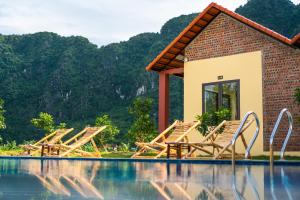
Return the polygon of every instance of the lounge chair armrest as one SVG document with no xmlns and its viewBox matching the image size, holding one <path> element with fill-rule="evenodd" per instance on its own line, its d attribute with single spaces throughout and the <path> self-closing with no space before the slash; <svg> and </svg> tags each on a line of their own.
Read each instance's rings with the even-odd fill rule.
<svg viewBox="0 0 300 200">
<path fill-rule="evenodd" d="M 149 143 L 153 144 L 158 141 L 158 140 L 162 138 L 162 136 L 163 136 L 169 132 L 173 127 L 174 129 L 174 126 L 180 121 L 176 120 L 174 123 L 161 133 L 154 139 Z"/>
</svg>

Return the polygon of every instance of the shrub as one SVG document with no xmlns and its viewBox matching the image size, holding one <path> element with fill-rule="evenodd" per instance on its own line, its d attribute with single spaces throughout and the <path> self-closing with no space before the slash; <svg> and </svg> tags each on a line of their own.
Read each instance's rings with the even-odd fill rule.
<svg viewBox="0 0 300 200">
<path fill-rule="evenodd" d="M 16 143 L 16 141 L 12 140 L 14 141 L 8 141 L 4 144 L 2 144 L 0 148 L 2 151 L 6 151 L 15 150 L 19 149 L 19 148 Z"/>
<path fill-rule="evenodd" d="M 55 127 L 54 122 L 52 115 L 49 114 L 44 112 L 40 112 L 38 118 L 33 118 L 31 121 L 32 124 L 37 128 L 43 130 L 48 134 L 54 131 Z"/>
<path fill-rule="evenodd" d="M 40 112 L 38 118 L 33 118 L 31 121 L 32 125 L 39 129 L 40 129 L 46 132 L 46 134 L 52 133 L 55 129 L 59 129 L 66 128 L 66 123 L 60 123 L 60 124 L 56 126 L 53 118 L 52 115 L 45 112 Z"/>
<path fill-rule="evenodd" d="M 86 145 L 82 146 L 82 150 L 88 152 L 94 152 L 94 148 L 92 144 L 88 143 L 89 144 L 84 144 Z"/>
<path fill-rule="evenodd" d="M 121 143 L 121 144 L 118 149 L 119 151 L 124 152 L 129 152 L 130 150 L 130 145 L 125 143 Z"/>
<path fill-rule="evenodd" d="M 106 151 L 107 151 L 106 145 L 109 144 L 111 144 L 115 142 L 115 138 L 116 136 L 120 131 L 117 126 L 115 126 L 109 116 L 110 115 L 104 115 L 96 118 L 95 123 L 96 126 L 106 126 L 106 130 L 105 128 L 104 131 L 96 137 L 96 141 L 99 141 Z"/>
<path fill-rule="evenodd" d="M 210 127 L 214 127 L 221 123 L 224 120 L 230 120 L 231 118 L 231 111 L 228 109 L 222 108 L 221 110 L 215 111 L 207 112 L 201 115 L 196 116 L 196 119 L 200 121 L 201 123 L 198 127 L 198 131 L 204 136 L 206 136 L 211 131 L 210 128 Z"/>
<path fill-rule="evenodd" d="M 153 99 L 149 98 L 141 97 L 139 97 L 135 99 L 133 103 L 129 109 L 129 113 L 134 117 L 134 121 L 128 132 L 128 138 L 131 144 L 133 144 L 137 141 L 141 142 L 145 142 L 149 141 L 154 138 L 157 133 L 155 126 L 154 120 L 151 114 L 152 110 L 153 103 Z"/>
</svg>

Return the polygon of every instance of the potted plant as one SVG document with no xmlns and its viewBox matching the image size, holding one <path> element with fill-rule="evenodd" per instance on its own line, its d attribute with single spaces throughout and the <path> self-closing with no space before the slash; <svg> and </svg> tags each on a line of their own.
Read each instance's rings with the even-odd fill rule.
<svg viewBox="0 0 300 200">
<path fill-rule="evenodd" d="M 231 120 L 231 112 L 230 110 L 225 108 L 221 108 L 220 110 L 207 112 L 201 115 L 197 115 L 196 118 L 196 119 L 200 121 L 201 123 L 197 128 L 200 133 L 204 136 L 205 136 L 210 133 L 211 130 L 218 125 L 224 120 Z M 222 131 L 220 128 L 219 133 Z"/>
</svg>

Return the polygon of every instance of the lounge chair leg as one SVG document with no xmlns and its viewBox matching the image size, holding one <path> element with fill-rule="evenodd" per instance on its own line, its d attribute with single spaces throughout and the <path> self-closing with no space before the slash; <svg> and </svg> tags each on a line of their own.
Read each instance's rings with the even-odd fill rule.
<svg viewBox="0 0 300 200">
<path fill-rule="evenodd" d="M 170 144 L 168 144 L 167 147 L 167 159 L 171 158 L 170 157 Z"/>
<path fill-rule="evenodd" d="M 91 140 L 92 144 L 96 152 L 98 157 L 101 157 L 101 155 L 100 151 L 99 151 L 97 146 L 94 140 L 92 138 Z"/>
<path fill-rule="evenodd" d="M 43 145 L 42 144 L 41 153 L 41 157 L 45 156 L 44 155 L 44 150 L 45 146 Z"/>
<path fill-rule="evenodd" d="M 48 149 L 47 147 L 47 151 L 48 155 L 51 155 L 51 146 L 47 145 Z"/>
<path fill-rule="evenodd" d="M 180 143 L 178 144 L 177 145 L 177 159 L 181 159 L 181 158 L 182 148 L 181 150 L 182 147 Z"/>
</svg>

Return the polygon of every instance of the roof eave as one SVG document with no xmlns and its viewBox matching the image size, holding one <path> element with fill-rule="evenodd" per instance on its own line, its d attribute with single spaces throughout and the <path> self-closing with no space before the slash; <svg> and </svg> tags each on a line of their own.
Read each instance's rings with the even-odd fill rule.
<svg viewBox="0 0 300 200">
<path fill-rule="evenodd" d="M 147 71 L 154 70 L 154 71 L 158 71 L 164 70 L 164 68 L 162 68 L 167 66 L 167 64 L 160 64 L 159 62 L 168 51 L 184 37 L 186 33 L 188 33 L 206 14 L 210 14 L 207 12 L 214 10 L 218 10 L 217 14 L 205 25 L 201 28 L 200 29 L 194 38 L 189 41 L 182 50 L 183 51 L 190 42 L 198 35 L 203 31 L 210 22 L 214 20 L 214 18 L 222 12 L 247 25 L 263 33 L 268 35 L 281 42 L 288 45 L 293 46 L 300 47 L 300 33 L 293 38 L 292 40 L 278 33 L 259 24 L 247 18 L 227 9 L 215 3 L 211 3 L 208 7 L 195 18 L 177 37 L 158 55 L 146 68 Z M 155 70 L 152 68 L 157 64 L 161 65 L 161 69 L 162 70 L 155 69 Z M 160 67 L 155 66 L 157 67 L 155 68 L 160 68 Z M 171 58 L 174 59 L 176 58 Z"/>
</svg>

